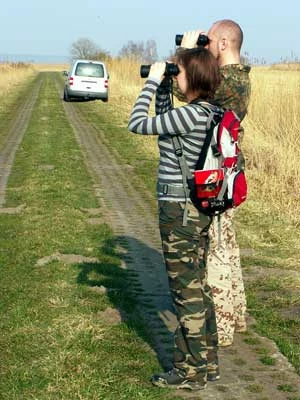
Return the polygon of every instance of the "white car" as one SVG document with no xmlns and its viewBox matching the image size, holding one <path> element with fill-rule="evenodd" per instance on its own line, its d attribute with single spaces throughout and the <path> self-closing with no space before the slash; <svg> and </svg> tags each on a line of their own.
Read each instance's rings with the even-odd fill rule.
<svg viewBox="0 0 300 400">
<path fill-rule="evenodd" d="M 103 62 L 90 60 L 75 60 L 71 65 L 69 72 L 65 73 L 66 77 L 63 99 L 66 101 L 70 101 L 72 99 L 93 100 L 100 99 L 105 102 L 108 102 L 109 76 L 105 65 Z"/>
</svg>

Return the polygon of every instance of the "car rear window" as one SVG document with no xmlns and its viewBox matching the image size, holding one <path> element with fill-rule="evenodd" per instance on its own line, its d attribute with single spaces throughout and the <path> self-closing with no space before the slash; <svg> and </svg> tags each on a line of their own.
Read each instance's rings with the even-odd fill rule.
<svg viewBox="0 0 300 400">
<path fill-rule="evenodd" d="M 80 76 L 88 77 L 103 78 L 104 76 L 104 69 L 102 64 L 86 63 L 78 63 L 75 71 L 75 75 Z"/>
</svg>

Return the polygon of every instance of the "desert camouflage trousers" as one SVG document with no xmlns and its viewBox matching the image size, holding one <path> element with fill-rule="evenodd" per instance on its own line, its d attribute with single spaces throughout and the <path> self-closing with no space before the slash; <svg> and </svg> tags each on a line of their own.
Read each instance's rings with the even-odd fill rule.
<svg viewBox="0 0 300 400">
<path fill-rule="evenodd" d="M 241 268 L 239 248 L 236 239 L 233 221 L 234 210 L 230 209 L 220 216 L 220 221 L 215 216 L 209 230 L 210 244 L 207 261 L 208 277 L 208 282 L 212 289 L 216 315 L 219 341 L 220 346 L 225 346 L 231 344 L 233 340 L 234 332 L 237 331 L 241 332 L 246 330 L 246 322 L 245 318 L 246 308 L 246 300 Z"/>
<path fill-rule="evenodd" d="M 184 203 L 164 201 L 159 201 L 159 224 L 163 251 L 168 277 L 170 290 L 177 315 L 178 323 L 174 338 L 175 345 L 173 356 L 173 365 L 184 372 L 191 380 L 206 381 L 207 372 L 213 373 L 217 370 L 218 364 L 217 348 L 218 342 L 216 321 L 212 293 L 207 283 L 207 274 L 206 263 L 209 241 L 208 230 L 212 219 L 200 213 L 192 204 L 188 204 L 188 221 L 187 226 L 182 226 Z"/>
</svg>

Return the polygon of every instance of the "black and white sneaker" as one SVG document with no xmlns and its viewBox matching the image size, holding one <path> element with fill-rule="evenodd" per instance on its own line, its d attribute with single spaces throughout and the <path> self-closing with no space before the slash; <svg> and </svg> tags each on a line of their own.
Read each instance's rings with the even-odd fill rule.
<svg viewBox="0 0 300 400">
<path fill-rule="evenodd" d="M 193 391 L 202 390 L 206 388 L 206 382 L 193 381 L 186 377 L 178 369 L 174 368 L 167 372 L 163 373 L 159 373 L 152 376 L 151 381 L 153 385 L 160 387 L 173 387 L 177 389 L 188 389 Z"/>
<path fill-rule="evenodd" d="M 220 375 L 218 371 L 214 371 L 212 372 L 208 372 L 207 375 L 207 381 L 213 382 L 216 381 L 220 380 Z"/>
</svg>

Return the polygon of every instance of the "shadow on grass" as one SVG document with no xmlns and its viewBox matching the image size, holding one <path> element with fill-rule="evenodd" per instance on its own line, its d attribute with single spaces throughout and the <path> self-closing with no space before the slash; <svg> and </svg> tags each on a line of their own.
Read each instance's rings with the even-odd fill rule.
<svg viewBox="0 0 300 400">
<path fill-rule="evenodd" d="M 119 236 L 112 239 L 107 239 L 103 244 L 100 250 L 99 263 L 84 263 L 77 266 L 81 269 L 76 280 L 78 284 L 96 288 L 101 288 L 106 294 L 113 305 L 119 312 L 123 322 L 149 344 L 156 353 L 158 361 L 163 368 L 168 370 L 171 366 L 170 361 L 171 351 L 166 351 L 166 347 L 171 349 L 173 344 L 173 334 L 167 326 L 164 316 L 174 312 L 168 290 L 166 273 L 162 256 L 159 252 L 136 238 L 127 236 Z M 162 285 L 156 284 L 160 278 Z M 159 331 L 159 338 L 155 335 Z M 161 274 L 166 276 L 158 278 Z"/>
</svg>

